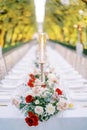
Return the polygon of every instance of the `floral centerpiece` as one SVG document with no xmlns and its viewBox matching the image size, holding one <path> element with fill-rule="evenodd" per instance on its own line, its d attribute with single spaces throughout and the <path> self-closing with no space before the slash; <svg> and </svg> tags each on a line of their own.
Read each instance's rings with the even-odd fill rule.
<svg viewBox="0 0 87 130">
<path fill-rule="evenodd" d="M 50 117 L 58 113 L 59 112 L 64 110 L 67 109 L 67 99 L 64 93 L 59 87 L 58 83 L 58 79 L 56 75 L 51 72 L 45 72 L 44 75 L 44 82 L 42 83 L 40 79 L 40 73 L 29 74 L 29 78 L 25 86 L 26 88 L 27 86 L 28 90 L 25 96 L 20 96 L 20 102 L 18 102 L 15 100 L 14 99 L 14 104 L 16 105 L 18 104 L 21 111 L 25 113 L 25 119 L 26 123 L 30 126 L 37 126 L 39 123 L 39 121 L 44 122 L 42 121 L 47 121 Z"/>
</svg>

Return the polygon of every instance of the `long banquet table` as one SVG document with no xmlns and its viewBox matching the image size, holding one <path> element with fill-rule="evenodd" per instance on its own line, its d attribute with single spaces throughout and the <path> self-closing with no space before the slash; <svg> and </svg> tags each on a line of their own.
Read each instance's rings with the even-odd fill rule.
<svg viewBox="0 0 87 130">
<path fill-rule="evenodd" d="M 69 102 L 73 104 L 74 106 L 70 109 L 68 109 L 64 111 L 59 113 L 51 118 L 46 122 L 40 123 L 39 124 L 37 127 L 28 127 L 26 123 L 25 122 L 23 113 L 19 111 L 16 107 L 11 104 L 11 100 L 15 95 L 16 93 L 19 94 L 21 93 L 21 87 L 26 80 L 27 77 L 30 72 L 33 72 L 34 66 L 35 56 L 37 53 L 36 51 L 37 45 L 34 45 L 21 60 L 15 65 L 1 81 L 0 84 L 0 130 L 30 130 L 28 129 L 35 130 L 60 130 L 87 130 L 87 80 L 82 77 L 72 66 L 68 64 L 58 52 L 53 48 L 51 48 L 48 44 L 47 49 L 47 54 L 49 61 L 48 61 L 50 66 L 55 68 L 55 71 L 59 77 L 60 81 L 60 84 L 64 90 L 67 96 Z"/>
</svg>

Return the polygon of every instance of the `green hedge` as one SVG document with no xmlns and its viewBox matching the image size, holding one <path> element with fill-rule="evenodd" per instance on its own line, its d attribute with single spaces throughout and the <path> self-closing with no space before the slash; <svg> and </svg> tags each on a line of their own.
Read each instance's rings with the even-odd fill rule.
<svg viewBox="0 0 87 130">
<path fill-rule="evenodd" d="M 83 54 L 87 55 L 87 49 L 84 49 L 83 52 Z"/>
<path fill-rule="evenodd" d="M 21 46 L 25 44 L 28 44 L 26 43 L 18 42 L 13 46 L 9 45 L 9 46 L 2 49 L 2 52 L 5 53 L 11 50 Z"/>
<path fill-rule="evenodd" d="M 55 40 L 49 40 L 52 41 L 63 46 L 72 50 L 76 50 L 76 46 L 71 45 L 67 43 L 65 43 Z M 83 52 L 84 55 L 87 55 L 87 49 L 84 49 Z"/>
</svg>

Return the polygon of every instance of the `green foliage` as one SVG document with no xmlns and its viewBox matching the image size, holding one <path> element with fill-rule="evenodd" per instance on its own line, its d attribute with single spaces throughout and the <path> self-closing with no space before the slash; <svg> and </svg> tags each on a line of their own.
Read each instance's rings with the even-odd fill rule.
<svg viewBox="0 0 87 130">
<path fill-rule="evenodd" d="M 83 54 L 87 55 L 87 49 L 84 49 L 83 52 Z"/>
<path fill-rule="evenodd" d="M 20 41 L 25 43 L 26 42 L 30 40 L 31 38 L 32 40 L 32 36 L 36 30 L 35 16 L 34 5 L 33 0 L 9 0 L 3 1 L 5 0 L 1 1 L 0 2 L 0 39 L 1 39 L 0 43 L 1 47 L 2 45 L 4 48 L 8 41 L 9 41 L 8 47 L 9 46 L 13 46 L 17 43 L 15 42 L 20 42 Z"/>
<path fill-rule="evenodd" d="M 55 42 L 57 44 L 59 44 L 63 46 L 72 50 L 76 50 L 76 46 L 68 44 L 69 43 L 65 43 L 55 40 L 49 40 Z M 87 55 L 87 49 L 83 49 L 83 55 Z"/>
<path fill-rule="evenodd" d="M 2 50 L 3 53 L 5 53 L 11 50 L 21 46 L 25 44 L 28 44 L 26 43 L 21 43 L 19 42 L 17 43 L 13 46 L 9 45 L 11 46 L 8 45 L 4 48 Z"/>
<path fill-rule="evenodd" d="M 68 48 L 72 50 L 76 50 L 76 47 L 73 45 L 68 44 L 70 43 L 65 43 L 55 40 L 49 40 L 52 41 L 63 46 Z"/>
<path fill-rule="evenodd" d="M 87 25 L 87 14 L 86 16 L 87 8 L 87 4 L 86 6 L 87 1 L 85 0 L 80 0 L 76 1 L 72 0 L 71 1 L 69 5 L 63 5 L 60 0 L 47 0 L 46 5 L 46 11 L 44 27 L 45 33 L 46 31 L 49 37 L 49 39 L 54 40 L 61 41 L 59 42 L 66 43 L 70 43 L 70 45 L 65 44 L 67 45 L 64 46 L 70 46 L 70 48 L 76 45 L 78 41 L 78 31 L 79 31 L 78 27 L 79 25 L 82 29 L 82 33 L 81 37 L 83 45 L 84 45 L 84 49 L 87 49 L 86 45 L 87 43 L 87 31 L 84 32 L 85 29 L 86 31 Z M 83 11 L 82 15 L 81 13 L 80 15 L 81 11 Z M 75 28 L 75 25 L 77 25 L 77 28 Z"/>
</svg>

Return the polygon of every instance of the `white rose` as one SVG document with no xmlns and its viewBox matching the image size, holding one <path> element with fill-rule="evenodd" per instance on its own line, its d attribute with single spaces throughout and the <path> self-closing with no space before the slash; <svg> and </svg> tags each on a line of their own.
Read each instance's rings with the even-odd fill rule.
<svg viewBox="0 0 87 130">
<path fill-rule="evenodd" d="M 39 106 L 36 106 L 35 109 L 35 113 L 39 115 L 41 115 L 43 112 L 43 107 Z"/>
<path fill-rule="evenodd" d="M 48 80 L 51 82 L 57 83 L 58 81 L 56 75 L 55 75 L 51 73 L 52 74 L 48 74 Z"/>
<path fill-rule="evenodd" d="M 32 95 L 34 96 L 38 96 L 42 95 L 44 89 L 42 88 L 40 87 L 42 86 L 34 86 L 36 87 L 32 88 Z"/>
<path fill-rule="evenodd" d="M 67 101 L 63 98 L 60 98 L 59 102 L 57 104 L 57 109 L 61 111 L 67 109 L 68 107 Z"/>
<path fill-rule="evenodd" d="M 51 104 L 49 103 L 46 107 L 46 112 L 49 114 L 54 114 L 55 110 L 55 107 Z"/>
<path fill-rule="evenodd" d="M 20 102 L 19 100 L 18 102 L 18 100 L 14 98 L 13 100 L 12 98 L 12 104 L 16 106 L 18 108 L 19 108 Z"/>
</svg>

